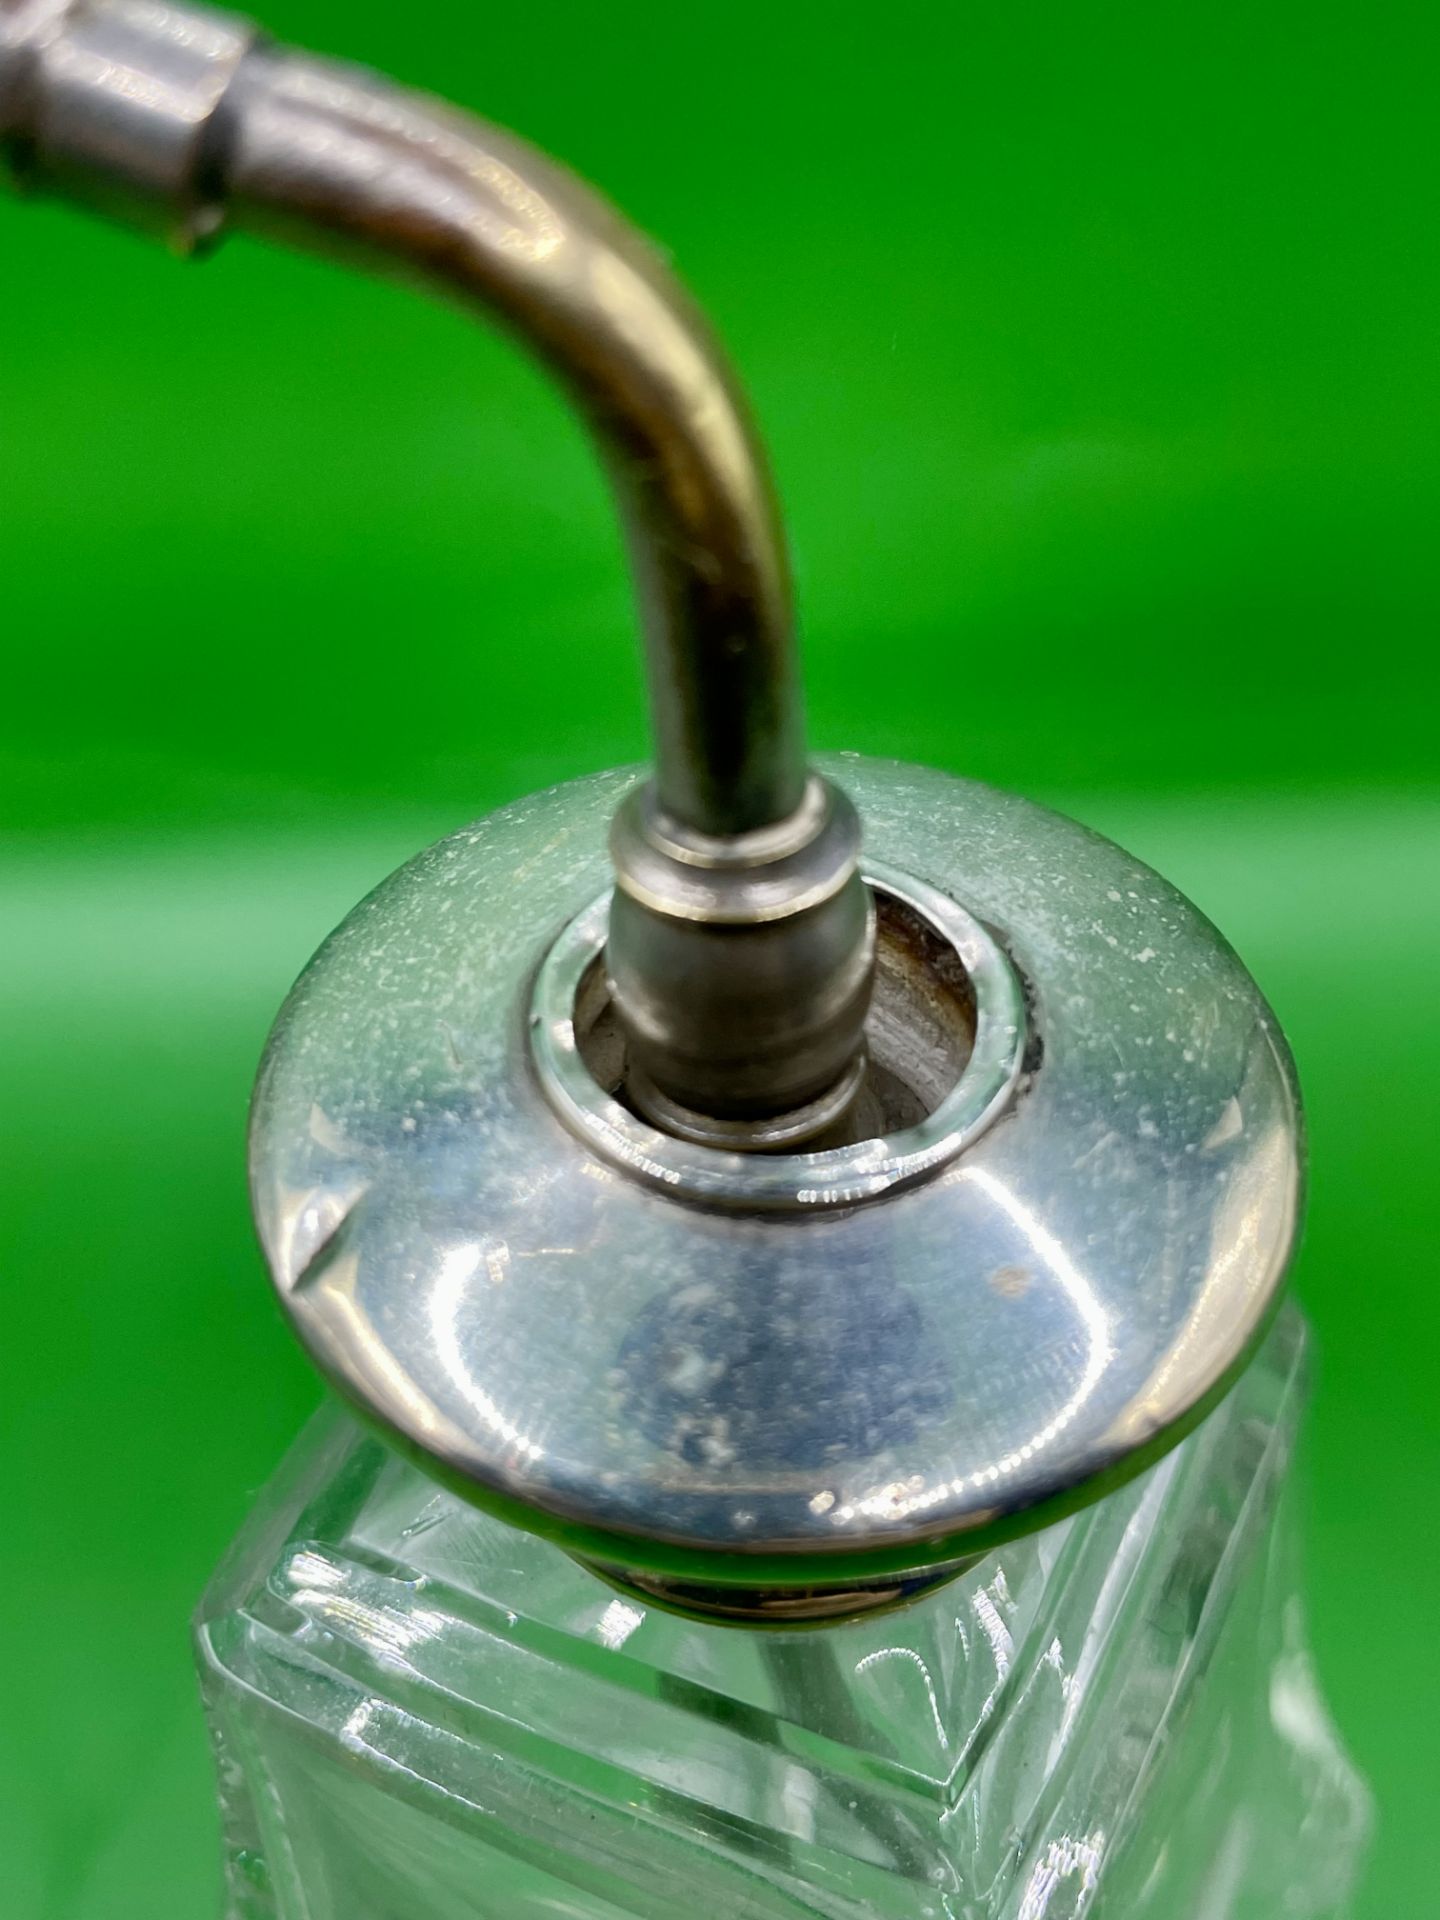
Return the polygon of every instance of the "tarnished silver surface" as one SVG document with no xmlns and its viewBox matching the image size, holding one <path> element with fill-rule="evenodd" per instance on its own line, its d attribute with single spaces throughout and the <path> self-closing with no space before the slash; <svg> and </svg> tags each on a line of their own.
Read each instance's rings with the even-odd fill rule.
<svg viewBox="0 0 1440 1920">
<path fill-rule="evenodd" d="M 710 1580 L 688 1581 L 585 1560 L 590 1570 L 632 1597 L 692 1619 L 751 1628 L 821 1627 L 842 1620 L 887 1613 L 906 1607 L 966 1572 L 983 1554 L 900 1573 L 891 1572 L 869 1577 L 859 1575 L 833 1583 L 804 1586 L 718 1584 Z"/>
<path fill-rule="evenodd" d="M 965 970 L 973 1000 L 975 1029 L 962 1070 L 926 1113 L 901 1129 L 822 1150 L 787 1153 L 734 1152 L 647 1124 L 595 1083 L 577 1045 L 574 1013 L 582 981 L 604 946 L 611 901 L 603 894 L 566 927 L 541 963 L 530 1005 L 531 1046 L 540 1081 L 552 1105 L 582 1142 L 616 1167 L 672 1196 L 737 1210 L 811 1212 L 870 1201 L 930 1174 L 956 1156 L 1004 1111 L 1021 1070 L 1028 1028 L 1020 981 L 996 940 L 964 908 L 912 876 L 872 861 L 866 864 L 866 880 L 886 898 L 904 901 L 946 941 Z M 873 1032 L 870 1050 L 883 1056 L 910 1038 Z M 872 1027 L 887 1018 L 884 981 L 872 1008 Z M 904 1063 L 884 1059 L 882 1063 L 906 1079 Z M 936 1054 L 930 1034 L 912 1036 Z"/>
<path fill-rule="evenodd" d="M 755 1122 L 773 1134 L 775 1116 L 806 1110 L 818 1131 L 842 1111 L 853 1088 L 874 971 L 874 908 L 859 870 L 860 824 L 850 800 L 831 783 L 812 775 L 802 804 L 788 820 L 758 832 L 720 838 L 691 832 L 656 809 L 652 789 L 640 788 L 616 813 L 610 841 L 616 884 L 608 916 L 606 971 L 642 1080 L 634 1083 L 638 1100 L 659 1125 L 699 1138 L 711 1137 L 714 1121 Z"/>
<path fill-rule="evenodd" d="M 152 228 L 186 253 L 213 238 L 224 219 L 213 162 L 216 112 L 258 36 L 250 23 L 225 11 L 165 5 L 163 0 L 0 0 L 0 146 L 24 179 L 38 178 L 144 228 Z"/>
<path fill-rule="evenodd" d="M 876 877 L 958 904 L 977 1018 L 973 1049 L 916 1122 L 868 1142 L 758 1160 L 636 1132 L 648 1163 L 589 1147 L 599 1100 L 561 1118 L 542 1090 L 531 1043 L 532 992 L 552 1041 L 564 1020 L 544 998 L 546 951 L 606 884 L 605 821 L 634 778 L 613 774 L 525 801 L 424 853 L 359 908 L 316 958 L 284 1009 L 256 1091 L 251 1151 L 257 1221 L 284 1306 L 319 1364 L 361 1410 L 451 1483 L 611 1569 L 719 1617 L 762 1601 L 775 1616 L 893 1594 L 1137 1470 L 1197 1418 L 1247 1356 L 1275 1300 L 1294 1236 L 1300 1180 L 1299 1118 L 1287 1052 L 1255 987 L 1210 926 L 1167 885 L 1114 847 L 1024 802 L 918 769 L 846 759 L 831 767 L 860 808 Z M 855 846 L 807 788 L 785 553 L 765 465 L 739 394 L 702 320 L 657 256 L 587 188 L 513 136 L 367 74 L 266 43 L 232 17 L 161 0 L 0 0 L 0 147 L 22 180 L 88 196 L 197 245 L 230 224 L 356 253 L 504 318 L 556 371 L 598 435 L 630 535 L 651 669 L 657 792 L 617 833 L 626 932 L 612 957 L 616 1009 L 665 1101 L 726 1123 L 818 1106 L 827 1122 L 854 1055 L 871 925 L 854 877 Z M 755 967 L 755 1005 L 731 1004 L 732 927 L 748 927 L 760 955 L 789 927 L 796 952 Z M 808 875 L 778 918 L 761 910 L 772 880 Z M 750 1055 L 779 1043 L 756 1084 Z"/>
<path fill-rule="evenodd" d="M 605 885 L 604 820 L 631 776 L 606 775 L 525 800 L 425 852 L 361 905 L 311 964 L 281 1015 L 257 1088 L 251 1145 L 256 1218 L 286 1311 L 319 1364 L 362 1410 L 455 1486 L 600 1561 L 675 1580 L 802 1586 L 949 1561 L 1093 1496 L 1180 1436 L 1245 1360 L 1277 1296 L 1294 1236 L 1301 1171 L 1296 1096 L 1287 1050 L 1255 985 L 1207 922 L 1159 877 L 1109 843 L 1024 801 L 924 770 L 848 757 L 830 764 L 864 811 L 872 857 L 955 899 L 995 934 L 1027 986 L 1031 1034 L 1023 1074 L 1007 1110 L 932 1178 L 855 1208 L 752 1217 L 669 1197 L 589 1153 L 546 1104 L 530 1064 L 526 1023 L 535 972 L 555 936 Z"/>
<path fill-rule="evenodd" d="M 25 184 L 62 190 L 169 233 L 186 250 L 232 227 L 326 249 L 411 278 L 509 325 L 557 376 L 593 431 L 616 493 L 636 575 L 655 741 L 653 847 L 633 833 L 616 844 L 624 908 L 617 920 L 617 1011 L 634 1031 L 662 1100 L 725 1119 L 782 1114 L 846 1086 L 869 984 L 867 906 L 848 850 L 809 805 L 788 563 L 766 459 L 738 385 L 707 323 L 662 257 L 589 187 L 512 134 L 374 74 L 271 43 L 235 16 L 166 0 L 0 0 L 0 150 Z M 749 919 L 738 910 L 761 896 L 732 886 L 724 928 L 693 915 L 685 873 L 693 852 L 730 846 L 722 864 L 738 879 L 746 848 L 779 832 L 811 852 L 810 871 L 832 889 L 827 904 Z"/>
</svg>

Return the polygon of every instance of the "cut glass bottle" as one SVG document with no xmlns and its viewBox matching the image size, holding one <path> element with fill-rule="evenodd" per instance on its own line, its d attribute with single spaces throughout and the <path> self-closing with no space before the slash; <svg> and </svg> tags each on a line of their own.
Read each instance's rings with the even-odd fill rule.
<svg viewBox="0 0 1440 1920">
<path fill-rule="evenodd" d="M 1312 1920 L 1344 1913 L 1368 1825 L 1367 1799 L 1333 1734 L 1310 1672 L 1283 1488 L 1303 1393 L 1303 1323 L 1289 1308 L 1232 1394 L 1173 1454 L 1097 1506 L 989 1554 L 953 1583 L 892 1614 L 796 1632 L 695 1624 L 616 1591 L 555 1547 L 473 1510 L 330 1409 L 319 1415 L 263 1497 L 202 1604 L 197 1647 L 221 1780 L 230 1920 L 720 1920 L 1060 1920 L 1091 1913 L 1133 1920 Z"/>
</svg>

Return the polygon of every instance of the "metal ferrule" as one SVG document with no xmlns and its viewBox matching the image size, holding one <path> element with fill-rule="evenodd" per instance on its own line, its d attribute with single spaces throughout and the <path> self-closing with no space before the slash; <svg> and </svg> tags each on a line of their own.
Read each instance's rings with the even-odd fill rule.
<svg viewBox="0 0 1440 1920">
<path fill-rule="evenodd" d="M 215 149 L 218 109 L 259 37 L 251 23 L 224 12 L 165 6 L 150 0 L 116 0 L 86 5 L 77 0 L 0 0 L 0 147 L 21 184 L 41 184 L 80 198 L 166 238 L 185 252 L 214 237 L 224 219 L 220 156 Z"/>
<path fill-rule="evenodd" d="M 614 1004 L 623 1010 L 631 1053 L 627 1088 L 635 1105 L 666 1132 L 734 1146 L 770 1148 L 826 1133 L 858 1092 L 863 1062 L 863 1031 L 874 966 L 874 906 L 859 873 L 860 829 L 855 810 L 835 785 L 812 775 L 800 808 L 777 826 L 730 839 L 698 834 L 662 810 L 654 788 L 640 788 L 618 810 L 610 838 L 617 885 L 611 908 L 606 966 Z"/>
</svg>

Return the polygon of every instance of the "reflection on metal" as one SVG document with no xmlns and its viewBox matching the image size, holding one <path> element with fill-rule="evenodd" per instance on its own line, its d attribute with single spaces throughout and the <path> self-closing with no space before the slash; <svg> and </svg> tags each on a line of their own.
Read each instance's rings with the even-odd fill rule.
<svg viewBox="0 0 1440 1920">
<path fill-rule="evenodd" d="M 458 1326 L 469 1284 L 482 1264 L 483 1250 L 472 1242 L 452 1249 L 442 1257 L 437 1280 L 430 1297 L 431 1330 L 436 1356 L 447 1375 L 481 1423 L 519 1459 L 534 1464 L 542 1458 L 543 1449 L 501 1412 L 494 1399 L 477 1383 L 465 1357 Z"/>
<path fill-rule="evenodd" d="M 1083 1365 L 1071 1396 L 1036 1432 L 962 1483 L 951 1483 L 912 1494 L 907 1483 L 887 1487 L 854 1503 L 857 1513 L 919 1519 L 925 1511 L 973 1490 L 997 1488 L 1051 1446 L 1079 1415 L 1114 1357 L 1108 1318 L 1091 1287 L 1055 1236 L 985 1168 L 971 1165 L 960 1170 L 959 1179 L 975 1182 L 1012 1220 L 1073 1305 L 1083 1330 Z"/>
<path fill-rule="evenodd" d="M 610 909 L 609 894 L 602 894 L 564 928 L 540 967 L 531 1004 L 529 1030 L 539 1080 L 557 1113 L 584 1144 L 628 1173 L 678 1197 L 744 1209 L 805 1211 L 859 1205 L 924 1177 L 953 1159 L 1002 1113 L 1018 1078 L 1026 1040 L 1026 1018 L 1020 982 L 999 944 L 975 918 L 940 891 L 883 863 L 866 862 L 866 878 L 886 902 L 900 902 L 950 950 L 968 985 L 972 1026 L 967 1057 L 941 1098 L 901 1130 L 807 1152 L 743 1153 L 662 1132 L 597 1083 L 577 1038 L 576 1011 L 588 972 L 604 950 Z M 869 1051 L 874 1065 L 895 1081 L 906 1077 L 905 1040 L 921 1015 L 904 1002 L 887 1004 L 884 968 Z"/>
<path fill-rule="evenodd" d="M 646 1134 L 653 1164 L 637 1168 L 557 1102 L 543 1036 L 563 1042 L 577 986 L 602 937 L 606 820 L 631 776 L 600 776 L 504 811 L 425 852 L 368 899 L 323 949 L 282 1012 L 257 1091 L 252 1137 L 257 1217 L 287 1310 L 332 1379 L 454 1486 L 551 1535 L 646 1597 L 719 1617 L 806 1618 L 899 1597 L 1003 1537 L 1091 1498 L 1173 1442 L 1223 1388 L 1265 1328 L 1292 1246 L 1301 1171 L 1293 1078 L 1267 1006 L 1238 962 L 1181 896 L 1124 852 L 1043 809 L 930 771 L 849 758 L 838 768 L 869 821 L 868 867 L 882 890 L 907 886 L 959 946 L 974 995 L 973 1049 L 949 1092 L 959 1097 L 986 1050 L 986 966 L 1027 1004 L 996 1022 L 991 1068 L 1010 1091 L 955 1153 L 870 1197 L 851 1166 L 841 1204 L 823 1203 L 826 1153 L 740 1157 L 662 1138 L 587 1081 L 594 1110 Z M 346 1229 L 346 1299 L 327 1281 L 291 1292 L 286 1224 L 296 1194 L 323 1195 L 366 1191 Z M 895 1141 L 836 1151 L 882 1169 Z M 377 1369 L 367 1348 L 378 1337 L 392 1373 Z M 566 1072 L 587 1071 L 571 1039 Z"/>
<path fill-rule="evenodd" d="M 1302 1140 L 1290 1056 L 1254 983 L 1207 923 L 1173 889 L 1115 847 L 1023 801 L 919 769 L 846 757 L 812 773 L 803 749 L 786 559 L 765 465 L 736 388 L 700 316 L 648 246 L 582 184 L 508 134 L 372 76 L 267 43 L 241 20 L 161 0 L 0 0 L 0 147 L 20 181 L 80 195 L 200 248 L 232 225 L 391 265 L 508 323 L 558 376 L 594 430 L 620 499 L 639 587 L 657 751 L 653 785 L 611 774 L 523 802 L 427 850 L 358 908 L 296 984 L 273 1034 L 253 1104 L 252 1173 L 257 1224 L 284 1309 L 319 1366 L 362 1413 L 454 1488 L 555 1539 L 633 1592 L 707 1617 L 792 1624 L 897 1604 L 1144 1467 L 1203 1415 L 1256 1346 L 1277 1298 L 1296 1233 Z M 1060 1842 L 1026 1895 L 1037 1919 L 1062 1881 L 1092 1872 L 1102 1834 Z M 1003 1669 L 999 1593 L 984 1626 Z"/>
</svg>

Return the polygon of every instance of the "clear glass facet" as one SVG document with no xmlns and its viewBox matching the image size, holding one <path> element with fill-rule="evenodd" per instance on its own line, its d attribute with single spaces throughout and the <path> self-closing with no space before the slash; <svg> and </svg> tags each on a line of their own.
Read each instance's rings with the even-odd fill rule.
<svg viewBox="0 0 1440 1920">
<path fill-rule="evenodd" d="M 1368 1800 L 1334 1738 L 1310 1671 L 1282 1491 L 1302 1396 L 1302 1325 L 1288 1310 L 1238 1387 L 1197 1432 L 1143 1478 L 1082 1513 L 989 1555 L 960 1579 L 899 1613 L 817 1630 L 756 1632 L 687 1622 L 617 1593 L 558 1549 L 474 1511 L 355 1428 L 337 1408 L 319 1416 L 259 1503 L 202 1604 L 197 1645 L 221 1781 L 230 1920 L 669 1920 L 683 1913 L 738 1920 L 1066 1920 L 1085 1912 L 1132 1920 L 1307 1920 L 1343 1914 L 1368 1825 Z"/>
</svg>

